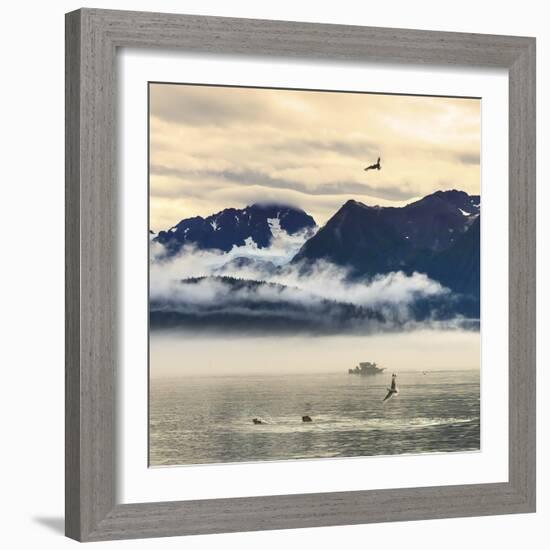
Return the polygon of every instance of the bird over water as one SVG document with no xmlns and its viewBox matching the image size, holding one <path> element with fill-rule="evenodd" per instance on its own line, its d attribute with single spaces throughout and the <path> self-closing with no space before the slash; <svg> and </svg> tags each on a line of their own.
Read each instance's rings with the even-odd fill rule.
<svg viewBox="0 0 550 550">
<path fill-rule="evenodd" d="M 392 379 L 391 386 L 392 387 L 388 388 L 388 392 L 386 396 L 383 400 L 384 401 L 388 400 L 389 399 L 395 395 L 398 395 L 399 391 L 396 382 L 397 375 L 395 373 L 393 374 L 392 375 Z"/>
</svg>

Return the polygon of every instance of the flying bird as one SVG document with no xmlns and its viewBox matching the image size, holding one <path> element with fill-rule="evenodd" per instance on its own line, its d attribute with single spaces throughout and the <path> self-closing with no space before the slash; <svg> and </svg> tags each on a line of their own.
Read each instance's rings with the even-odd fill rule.
<svg viewBox="0 0 550 550">
<path fill-rule="evenodd" d="M 364 171 L 372 170 L 376 169 L 377 170 L 381 170 L 380 157 L 378 157 L 377 162 L 374 164 L 370 165 L 365 168 L 364 167 Z"/>
<path fill-rule="evenodd" d="M 398 395 L 399 391 L 396 384 L 396 379 L 397 375 L 395 374 L 396 373 L 392 374 L 392 379 L 391 386 L 392 387 L 388 388 L 388 392 L 383 401 L 385 401 L 389 399 L 395 395 Z"/>
</svg>

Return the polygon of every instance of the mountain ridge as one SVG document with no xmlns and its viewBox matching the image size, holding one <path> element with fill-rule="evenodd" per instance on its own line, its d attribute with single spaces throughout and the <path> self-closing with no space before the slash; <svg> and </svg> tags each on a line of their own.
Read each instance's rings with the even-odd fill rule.
<svg viewBox="0 0 550 550">
<path fill-rule="evenodd" d="M 462 191 L 439 191 L 401 207 L 369 206 L 354 200 L 348 200 L 327 222 L 316 234 L 305 242 L 292 261 L 296 263 L 308 263 L 322 259 L 350 269 L 353 276 L 369 276 L 401 270 L 407 272 L 443 273 L 445 269 L 437 266 L 437 262 L 450 261 L 450 256 L 442 253 L 453 248 L 472 227 L 477 227 L 477 241 L 473 238 L 469 239 L 473 262 L 471 267 L 479 272 L 479 257 L 475 264 L 475 258 L 479 256 L 479 230 L 480 204 L 478 195 L 469 195 Z M 459 284 L 458 277 L 444 276 L 445 281 L 450 282 L 452 290 L 475 294 L 475 276 L 468 288 Z"/>
<path fill-rule="evenodd" d="M 227 208 L 205 218 L 198 216 L 183 219 L 171 228 L 165 231 L 160 231 L 153 241 L 162 244 L 165 248 L 167 255 L 176 255 L 186 244 L 191 244 L 200 249 L 216 249 L 227 253 L 235 246 L 244 246 L 249 239 L 259 248 L 268 247 L 273 237 L 273 225 L 278 224 L 280 228 L 292 235 L 304 230 L 313 230 L 316 226 L 315 219 L 301 209 L 276 203 L 254 203 L 242 209 Z"/>
<path fill-rule="evenodd" d="M 408 304 L 410 315 L 403 316 L 402 308 L 396 304 L 386 303 L 383 309 L 372 306 L 310 295 L 307 290 L 279 283 L 226 276 L 200 276 L 179 280 L 178 284 L 190 291 L 202 285 L 214 286 L 221 298 L 199 304 L 195 301 L 181 302 L 152 301 L 150 313 L 151 329 L 156 330 L 168 330 L 176 328 L 199 331 L 207 329 L 223 332 L 252 333 L 268 331 L 290 333 L 323 333 L 327 334 L 409 329 L 416 323 L 429 322 L 443 326 L 454 326 L 455 321 L 465 330 L 477 329 L 476 320 L 464 318 L 455 320 L 454 305 L 455 298 L 445 293 L 421 298 Z M 271 291 L 277 293 L 279 300 L 273 301 Z"/>
<path fill-rule="evenodd" d="M 256 203 L 242 209 L 228 208 L 205 218 L 198 216 L 182 220 L 168 231 L 161 231 L 152 240 L 164 245 L 167 256 L 176 255 L 185 245 L 190 244 L 199 249 L 216 249 L 225 252 L 233 251 L 227 262 L 213 269 L 211 275 L 221 276 L 237 272 L 255 273 L 261 278 L 274 276 L 281 267 L 269 261 L 269 256 L 246 257 L 253 251 L 243 248 L 243 256 L 239 255 L 238 247 L 254 244 L 257 249 L 269 247 L 277 232 L 283 231 L 291 235 L 305 230 L 305 243 L 284 261 L 304 275 L 320 261 L 325 261 L 345 269 L 349 280 L 360 281 L 395 272 L 411 275 L 416 272 L 424 274 L 459 296 L 455 313 L 471 317 L 479 317 L 480 287 L 480 197 L 457 190 L 435 192 L 401 207 L 368 205 L 352 199 L 346 201 L 315 234 L 315 220 L 302 209 L 275 203 Z"/>
</svg>

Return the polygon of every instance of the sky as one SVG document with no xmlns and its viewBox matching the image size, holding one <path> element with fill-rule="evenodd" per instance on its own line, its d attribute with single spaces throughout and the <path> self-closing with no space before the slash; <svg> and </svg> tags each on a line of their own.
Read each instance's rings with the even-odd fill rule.
<svg viewBox="0 0 550 550">
<path fill-rule="evenodd" d="M 365 336 L 355 336 L 339 335 L 316 338 L 300 336 L 290 337 L 240 337 L 216 335 L 153 333 L 150 340 L 151 374 L 152 378 L 173 376 L 258 374 L 267 373 L 285 374 L 290 373 L 336 372 L 345 373 L 360 361 L 376 361 L 390 371 L 425 370 L 461 370 L 480 369 L 480 340 L 478 332 L 461 331 L 424 330 L 399 333 L 384 333 Z"/>
<path fill-rule="evenodd" d="M 371 205 L 402 205 L 440 189 L 460 189 L 472 194 L 480 193 L 480 99 L 469 99 L 223 87 L 170 84 L 150 84 L 150 228 L 156 232 L 171 227 L 184 218 L 209 215 L 229 207 L 242 208 L 255 202 L 276 202 L 300 207 L 315 218 L 318 225 L 323 225 L 349 198 Z M 380 155 L 382 169 L 365 172 L 362 168 L 375 162 Z"/>
</svg>

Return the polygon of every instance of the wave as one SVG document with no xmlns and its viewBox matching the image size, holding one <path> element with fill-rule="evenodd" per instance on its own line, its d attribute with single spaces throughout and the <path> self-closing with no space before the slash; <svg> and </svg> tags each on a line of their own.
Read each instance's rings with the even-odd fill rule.
<svg viewBox="0 0 550 550">
<path fill-rule="evenodd" d="M 298 416 L 280 416 L 274 417 L 268 414 L 258 414 L 247 414 L 232 425 L 226 427 L 231 430 L 239 432 L 252 430 L 261 432 L 278 433 L 301 432 L 336 432 L 359 431 L 392 431 L 419 430 L 427 428 L 458 425 L 479 422 L 479 417 L 433 417 L 418 417 L 409 419 L 403 418 L 396 419 L 380 418 L 373 419 L 347 418 L 320 414 L 316 415 L 312 414 L 313 422 L 304 424 Z M 264 424 L 257 425 L 252 424 L 252 418 L 260 418 Z"/>
</svg>

